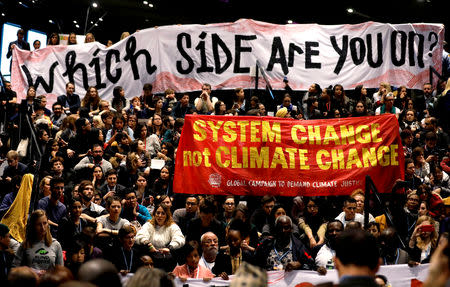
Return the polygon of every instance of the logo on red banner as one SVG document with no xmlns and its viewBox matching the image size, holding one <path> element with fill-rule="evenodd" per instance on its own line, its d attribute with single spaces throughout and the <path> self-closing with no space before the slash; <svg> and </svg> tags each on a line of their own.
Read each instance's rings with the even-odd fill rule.
<svg viewBox="0 0 450 287">
<path fill-rule="evenodd" d="M 370 175 L 381 193 L 390 191 L 395 180 L 404 177 L 404 158 L 397 119 L 393 115 L 325 120 L 298 121 L 273 117 L 239 117 L 187 115 L 178 148 L 174 184 L 174 191 L 178 193 L 254 195 L 280 195 L 285 196 L 308 195 L 346 195 L 359 188 L 364 188 L 366 174 Z"/>
</svg>

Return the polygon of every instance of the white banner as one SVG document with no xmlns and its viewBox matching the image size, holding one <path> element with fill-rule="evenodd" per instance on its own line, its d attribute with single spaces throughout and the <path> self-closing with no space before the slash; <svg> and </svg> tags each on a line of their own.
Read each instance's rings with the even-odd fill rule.
<svg viewBox="0 0 450 287">
<path fill-rule="evenodd" d="M 304 287 L 327 282 L 333 282 L 333 284 L 338 284 L 339 280 L 336 270 L 329 270 L 325 276 L 318 275 L 317 272 L 311 271 L 294 271 L 290 272 L 278 271 L 272 271 L 268 272 L 268 283 L 269 287 L 291 287 L 304 286 Z M 426 278 L 428 274 L 428 264 L 421 265 L 411 268 L 405 264 L 399 265 L 381 266 L 378 274 L 381 274 L 387 277 L 391 287 L 411 287 L 416 286 L 415 282 L 419 281 L 423 282 Z M 230 281 L 223 280 L 219 278 L 215 278 L 208 282 L 198 279 L 190 279 L 186 282 L 182 282 L 178 279 L 175 280 L 176 287 L 195 287 L 218 286 L 228 286 L 234 276 L 230 276 Z"/>
<path fill-rule="evenodd" d="M 300 24 L 279 25 L 246 19 L 242 19 L 235 22 L 204 25 L 174 25 L 142 30 L 108 48 L 99 43 L 70 46 L 52 46 L 33 52 L 15 50 L 12 71 L 12 84 L 19 98 L 23 98 L 29 85 L 37 86 L 37 94 L 49 94 L 50 104 L 57 96 L 65 93 L 65 84 L 70 81 L 75 83 L 77 95 L 84 96 L 88 86 L 96 86 L 102 98 L 111 99 L 114 86 L 123 86 L 127 98 L 140 95 L 144 83 L 153 83 L 155 94 L 171 87 L 177 92 L 199 91 L 203 82 L 211 83 L 213 89 L 254 88 L 255 79 L 250 72 L 258 61 L 274 89 L 284 89 L 282 80 L 286 75 L 293 90 L 306 90 L 313 82 L 325 86 L 338 83 L 350 90 L 360 83 L 374 89 L 382 81 L 390 82 L 393 86 L 405 85 L 410 88 L 422 88 L 423 83 L 428 81 L 430 66 L 441 72 L 444 29 L 443 24 L 401 24 L 395 25 L 370 22 L 354 25 L 334 25 Z M 260 87 L 265 87 L 262 78 Z"/>
</svg>

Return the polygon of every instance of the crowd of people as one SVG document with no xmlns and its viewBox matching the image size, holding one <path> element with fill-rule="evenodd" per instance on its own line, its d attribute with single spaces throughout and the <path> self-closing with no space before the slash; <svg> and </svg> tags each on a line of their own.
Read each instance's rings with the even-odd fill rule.
<svg viewBox="0 0 450 287">
<path fill-rule="evenodd" d="M 10 238 L 10 226 L 0 224 L 0 282 L 14 282 L 37 275 L 42 282 L 54 282 L 57 274 L 60 280 L 82 279 L 90 276 L 89 272 L 98 265 L 124 275 L 135 273 L 137 278 L 144 278 L 143 269 L 160 268 L 170 275 L 159 275 L 161 282 L 172 277 L 209 279 L 216 277 L 227 279 L 242 267 L 249 269 L 254 265 L 264 270 L 313 270 L 321 274 L 335 268 L 341 271 L 346 262 L 333 260 L 343 247 L 341 235 L 366 229 L 376 243 L 372 250 L 384 265 L 405 264 L 412 266 L 429 262 L 441 239 L 447 239 L 450 231 L 450 151 L 449 126 L 450 81 L 440 81 L 435 89 L 431 83 L 423 83 L 423 91 L 412 91 L 403 86 L 393 87 L 384 81 L 373 95 L 362 85 L 349 92 L 338 84 L 323 88 L 313 83 L 306 93 L 292 90 L 285 78 L 285 89 L 277 101 L 273 116 L 298 120 L 327 119 L 394 113 L 398 120 L 405 158 L 405 178 L 397 180 L 391 191 L 382 191 L 382 203 L 370 198 L 370 206 L 365 206 L 365 192 L 358 188 L 348 197 L 282 197 L 218 196 L 176 193 L 172 185 L 176 152 L 186 114 L 268 116 L 265 101 L 257 96 L 246 97 L 244 89 L 236 88 L 232 95 L 232 101 L 215 96 L 210 84 L 204 83 L 195 98 L 189 93 L 178 94 L 168 86 L 164 94 L 153 94 L 151 83 L 143 85 L 142 95 L 126 95 L 123 87 L 115 86 L 111 101 L 102 100 L 102 91 L 90 86 L 81 97 L 77 94 L 73 83 L 67 83 L 66 90 L 50 108 L 45 95 L 37 95 L 34 87 L 30 86 L 25 99 L 18 102 L 10 83 L 6 82 L 0 105 L 1 153 L 5 161 L 1 182 L 0 217 L 9 216 L 22 206 L 14 203 L 30 183 L 29 173 L 34 174 L 39 186 L 32 201 L 24 238 Z M 131 278 L 128 286 L 137 286 L 138 279 Z M 368 212 L 369 224 L 364 224 L 364 214 Z M 29 128 L 25 123 L 28 118 L 32 124 Z M 30 136 L 35 131 L 36 141 Z"/>
</svg>

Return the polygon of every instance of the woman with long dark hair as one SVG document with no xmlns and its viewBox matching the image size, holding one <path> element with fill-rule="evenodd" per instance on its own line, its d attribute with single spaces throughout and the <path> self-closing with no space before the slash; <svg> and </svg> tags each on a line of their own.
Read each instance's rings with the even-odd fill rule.
<svg viewBox="0 0 450 287">
<path fill-rule="evenodd" d="M 346 95 L 343 86 L 339 84 L 336 84 L 333 88 L 333 102 L 334 100 L 333 106 L 340 110 L 341 117 L 347 117 L 350 113 L 350 101 L 348 97 Z"/>
<path fill-rule="evenodd" d="M 300 229 L 304 231 L 309 241 L 309 247 L 312 248 L 323 243 L 325 239 L 326 226 L 326 222 L 320 212 L 320 199 L 312 197 L 310 198 L 305 198 L 304 201 L 306 204 L 305 212 L 303 217 L 299 218 L 299 222 L 298 225 Z"/>
<path fill-rule="evenodd" d="M 54 32 L 52 33 L 51 33 L 48 39 L 48 41 L 47 45 L 50 46 L 59 45 L 60 43 L 60 41 L 59 34 Z"/>
<path fill-rule="evenodd" d="M 122 111 L 126 106 L 126 102 L 125 93 L 124 89 L 120 86 L 116 86 L 113 90 L 113 98 L 111 104 L 114 109 L 118 112 L 121 113 Z"/>
<path fill-rule="evenodd" d="M 352 117 L 355 117 L 368 116 L 368 112 L 364 102 L 361 100 L 357 100 L 352 112 Z"/>
<path fill-rule="evenodd" d="M 99 111 L 100 95 L 99 97 L 98 91 L 94 86 L 90 86 L 87 90 L 86 93 L 81 102 L 81 107 L 85 107 L 89 108 L 90 115 L 95 114 L 97 114 Z"/>
<path fill-rule="evenodd" d="M 161 169 L 159 177 L 155 180 L 155 181 L 152 188 L 152 192 L 153 196 L 163 195 L 167 195 L 171 196 L 173 192 L 172 187 L 172 174 L 171 170 L 169 166 L 165 166 Z"/>
<path fill-rule="evenodd" d="M 362 85 L 357 85 L 355 88 L 353 99 L 351 102 L 350 108 L 350 112 L 354 115 L 354 111 L 358 102 L 362 102 L 366 109 L 366 113 L 369 114 L 373 114 L 373 104 L 371 100 L 367 96 L 367 89 Z"/>
</svg>

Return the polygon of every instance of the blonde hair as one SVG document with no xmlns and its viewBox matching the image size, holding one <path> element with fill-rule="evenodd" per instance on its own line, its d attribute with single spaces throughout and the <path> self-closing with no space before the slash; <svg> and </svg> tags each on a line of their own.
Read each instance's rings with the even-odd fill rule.
<svg viewBox="0 0 450 287">
<path fill-rule="evenodd" d="M 433 232 L 432 232 L 429 240 L 423 240 L 419 235 L 416 240 L 416 245 L 419 249 L 423 250 L 426 249 L 428 244 L 431 243 L 431 248 L 435 248 L 437 244 L 438 235 L 436 229 L 435 220 L 431 217 L 427 215 L 423 215 L 418 218 L 416 225 L 417 226 L 421 224 L 426 221 L 431 222 L 429 223 L 435 227 Z"/>
<path fill-rule="evenodd" d="M 92 37 L 93 41 L 91 42 L 95 42 L 95 38 L 93 34 L 92 33 L 88 33 L 85 35 L 85 39 L 84 43 L 90 43 L 88 42 L 87 41 L 87 37 L 90 36 Z"/>
<path fill-rule="evenodd" d="M 350 197 L 353 198 L 357 195 L 360 195 L 364 197 L 365 199 L 365 194 L 363 190 L 361 189 L 357 189 L 355 190 L 351 193 Z"/>
<path fill-rule="evenodd" d="M 442 94 L 442 95 L 446 95 L 447 92 L 450 91 L 450 76 L 447 80 L 446 86 Z"/>
<path fill-rule="evenodd" d="M 120 37 L 120 40 L 122 40 L 128 37 L 129 35 L 130 37 L 130 33 L 126 31 L 122 33 Z"/>
</svg>

